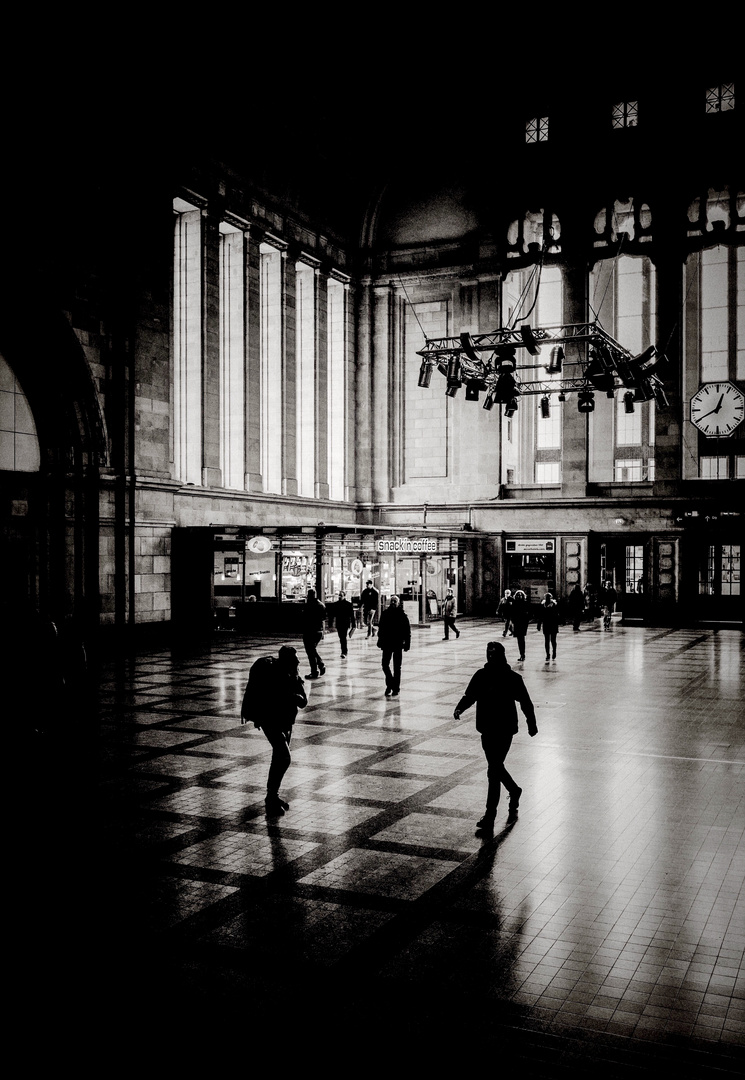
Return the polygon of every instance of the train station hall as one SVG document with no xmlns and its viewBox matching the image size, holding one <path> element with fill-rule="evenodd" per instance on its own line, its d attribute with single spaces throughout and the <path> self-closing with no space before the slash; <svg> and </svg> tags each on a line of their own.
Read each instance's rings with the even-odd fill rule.
<svg viewBox="0 0 745 1080">
<path fill-rule="evenodd" d="M 256 27 L 253 39 L 219 40 L 219 61 L 161 67 L 144 34 L 136 64 L 112 56 L 107 74 L 29 54 L 29 76 L 46 94 L 9 103 L 0 189 L 0 591 L 10 793 L 9 1054 L 27 1069 L 184 1075 L 229 1069 L 426 1076 L 488 1069 L 531 1078 L 742 1077 L 745 1063 L 745 681 L 741 563 L 745 502 L 745 77 L 724 58 L 687 66 L 609 62 L 596 71 L 532 69 L 529 50 L 495 74 L 462 51 L 398 70 L 389 51 L 301 49 L 297 60 Z"/>
</svg>

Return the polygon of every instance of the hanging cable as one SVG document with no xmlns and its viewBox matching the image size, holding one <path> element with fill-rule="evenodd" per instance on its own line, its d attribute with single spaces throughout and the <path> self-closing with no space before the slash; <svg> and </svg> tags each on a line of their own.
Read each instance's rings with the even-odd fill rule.
<svg viewBox="0 0 745 1080">
<path fill-rule="evenodd" d="M 411 301 L 403 279 L 399 273 L 399 281 L 406 297 L 406 300 L 418 324 L 423 336 L 425 343 L 429 340 L 428 339 L 414 307 Z"/>
</svg>

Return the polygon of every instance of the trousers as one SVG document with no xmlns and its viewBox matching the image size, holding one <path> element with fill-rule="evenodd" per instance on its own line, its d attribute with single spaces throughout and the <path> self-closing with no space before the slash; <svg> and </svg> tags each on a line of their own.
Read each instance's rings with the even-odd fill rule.
<svg viewBox="0 0 745 1080">
<path fill-rule="evenodd" d="M 303 643 L 310 665 L 312 675 L 316 675 L 325 671 L 325 667 L 321 658 L 317 651 L 317 645 L 322 640 L 323 634 L 320 630 L 311 634 L 303 634 Z"/>
<path fill-rule="evenodd" d="M 495 815 L 499 801 L 502 783 L 511 795 L 517 793 L 519 787 L 506 769 L 504 762 L 511 746 L 513 735 L 500 733 L 492 734 L 482 733 L 481 738 L 482 746 L 487 762 L 488 789 L 487 793 L 486 810 L 488 815 Z"/>
<path fill-rule="evenodd" d="M 261 728 L 272 747 L 272 756 L 267 781 L 267 796 L 277 796 L 282 781 L 291 763 L 290 743 L 292 731 L 284 731 L 275 727 Z"/>
<path fill-rule="evenodd" d="M 386 687 L 394 692 L 400 690 L 400 682 L 403 650 L 402 647 L 392 649 L 383 649 L 381 664 L 386 677 Z M 391 659 L 393 663 L 393 671 L 391 671 Z"/>
</svg>

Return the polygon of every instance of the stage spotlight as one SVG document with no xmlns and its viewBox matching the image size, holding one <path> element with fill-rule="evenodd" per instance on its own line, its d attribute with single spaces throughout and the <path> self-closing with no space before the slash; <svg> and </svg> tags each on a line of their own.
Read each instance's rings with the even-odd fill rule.
<svg viewBox="0 0 745 1080">
<path fill-rule="evenodd" d="M 614 390 L 609 388 L 606 392 L 606 397 L 609 399 L 613 399 L 615 395 Z"/>
<path fill-rule="evenodd" d="M 541 399 L 540 406 L 541 404 L 541 414 L 542 418 L 550 418 L 550 401 L 548 396 L 544 395 Z"/>
<path fill-rule="evenodd" d="M 493 390 L 489 390 L 486 395 L 482 406 L 485 410 L 489 411 L 493 408 L 494 402 L 494 394 Z"/>
<path fill-rule="evenodd" d="M 516 351 L 515 347 L 507 345 L 497 346 L 496 353 L 499 370 L 508 371 L 514 371 L 516 367 Z"/>
<path fill-rule="evenodd" d="M 561 402 L 565 402 L 566 400 L 566 393 L 562 390 L 558 395 L 558 401 Z"/>
<path fill-rule="evenodd" d="M 462 383 L 455 383 L 447 385 L 445 392 L 446 396 L 453 398 L 456 396 L 459 389 Z"/>
<path fill-rule="evenodd" d="M 478 380 L 470 380 L 466 382 L 465 399 L 471 401 L 479 401 L 479 393 L 482 388 L 485 388 L 483 383 Z"/>
<path fill-rule="evenodd" d="M 420 368 L 418 383 L 419 387 L 424 388 L 429 388 L 431 383 L 432 371 L 432 366 L 427 361 L 423 361 Z"/>
<path fill-rule="evenodd" d="M 475 348 L 471 334 L 463 331 L 460 335 L 461 347 L 468 358 L 474 363 L 479 364 L 481 363 L 481 359 Z"/>
<path fill-rule="evenodd" d="M 546 373 L 553 374 L 561 372 L 565 354 L 563 348 L 558 345 L 552 347 L 549 360 L 545 367 Z"/>
<path fill-rule="evenodd" d="M 516 382 L 513 374 L 509 371 L 502 371 L 498 376 L 496 386 L 494 393 L 495 399 L 501 403 L 509 402 L 516 394 Z"/>
<path fill-rule="evenodd" d="M 634 413 L 634 395 L 632 391 L 628 391 L 623 395 L 624 407 L 624 411 L 627 413 Z"/>
<path fill-rule="evenodd" d="M 524 344 L 531 355 L 539 355 L 540 351 L 540 346 L 539 346 L 533 330 L 529 325 L 524 325 L 520 327 L 520 333 Z"/>
<path fill-rule="evenodd" d="M 459 358 L 456 356 L 451 356 L 448 362 L 447 373 L 447 381 L 449 386 L 460 385 L 461 379 L 461 364 Z"/>
<path fill-rule="evenodd" d="M 581 390 L 578 394 L 578 411 L 581 413 L 588 413 L 594 411 L 594 392 L 587 390 Z"/>
<path fill-rule="evenodd" d="M 507 402 L 504 412 L 504 416 L 509 418 L 512 417 L 517 410 L 518 404 L 516 399 L 513 398 Z"/>
<path fill-rule="evenodd" d="M 606 391 L 613 389 L 615 385 L 615 377 L 613 369 L 613 361 L 607 349 L 602 346 L 596 346 L 590 353 L 590 362 L 586 372 L 586 376 L 597 390 Z"/>
</svg>

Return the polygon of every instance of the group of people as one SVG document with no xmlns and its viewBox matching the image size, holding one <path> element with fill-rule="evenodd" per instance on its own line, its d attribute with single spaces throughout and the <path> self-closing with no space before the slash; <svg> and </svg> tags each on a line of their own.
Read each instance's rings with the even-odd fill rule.
<svg viewBox="0 0 745 1080">
<path fill-rule="evenodd" d="M 524 591 L 506 589 L 497 609 L 497 616 L 504 619 L 503 637 L 513 636 L 517 642 L 520 662 L 525 660 L 525 641 L 531 614 L 528 600 Z M 564 621 L 564 613 L 560 604 L 552 592 L 547 591 L 536 611 L 536 630 L 543 631 L 545 646 L 546 662 L 556 659 L 558 626 Z M 578 582 L 570 592 L 566 600 L 566 613 L 575 633 L 580 632 L 585 610 L 589 607 L 592 611 L 592 605 Z M 600 593 L 600 602 L 603 619 L 603 629 L 608 630 L 612 624 L 611 618 L 617 601 L 617 592 L 609 580 L 603 586 Z"/>
<path fill-rule="evenodd" d="M 520 705 L 531 737 L 537 734 L 535 710 L 522 676 L 511 668 L 507 661 L 504 647 L 500 642 L 492 641 L 487 644 L 486 664 L 474 673 L 454 710 L 454 720 L 476 704 L 475 724 L 487 763 L 487 794 L 485 810 L 476 827 L 480 834 L 489 834 L 494 828 L 502 785 L 509 794 L 508 825 L 515 822 L 522 789 L 506 769 L 505 760 L 519 727 L 516 704 Z M 290 747 L 293 727 L 298 711 L 306 707 L 307 701 L 303 680 L 298 673 L 299 661 L 296 649 L 290 646 L 282 646 L 277 657 L 263 656 L 252 665 L 241 708 L 241 723 L 251 722 L 264 733 L 272 748 L 265 798 L 265 807 L 268 817 L 281 817 L 290 809 L 290 804 L 280 795 L 280 787 L 291 762 Z M 386 673 L 386 695 L 397 695 L 400 678 L 401 654 L 410 647 L 410 625 L 397 596 L 392 596 L 389 607 L 381 615 L 377 643 L 383 651 L 383 666 Z"/>
</svg>

